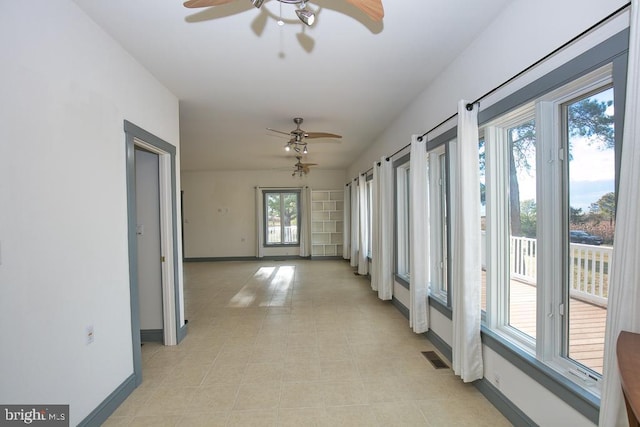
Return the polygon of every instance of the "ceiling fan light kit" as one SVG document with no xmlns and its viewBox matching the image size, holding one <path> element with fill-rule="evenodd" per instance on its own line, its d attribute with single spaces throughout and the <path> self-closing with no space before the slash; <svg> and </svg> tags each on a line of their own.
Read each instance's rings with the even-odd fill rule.
<svg viewBox="0 0 640 427">
<path fill-rule="evenodd" d="M 368 16 L 374 21 L 379 22 L 384 16 L 382 0 L 345 0 L 360 10 Z M 315 18 L 315 13 L 305 7 L 307 0 L 278 0 L 280 3 L 302 5 L 296 11 L 298 18 L 305 24 L 309 26 L 313 25 Z M 218 6 L 229 3 L 236 0 L 189 0 L 183 3 L 186 8 L 194 8 Z M 255 8 L 260 8 L 265 0 L 250 0 Z"/>
<path fill-rule="evenodd" d="M 302 9 L 298 9 L 297 8 L 296 13 L 298 17 L 302 22 L 308 26 L 312 26 L 315 21 L 315 13 L 305 8 Z M 304 8 L 304 4 L 303 2 L 303 6 Z"/>
<path fill-rule="evenodd" d="M 301 154 L 308 155 L 308 144 L 306 139 L 323 138 L 328 138 L 339 139 L 343 136 L 325 132 L 307 132 L 299 127 L 303 123 L 304 119 L 300 117 L 293 118 L 296 128 L 289 132 L 286 132 L 270 128 L 266 130 L 290 136 L 290 140 L 284 146 L 285 151 L 289 152 L 292 150 L 299 154 L 295 156 L 298 160 L 294 166 L 295 168 L 292 176 L 299 176 L 306 175 L 309 171 L 309 166 L 316 166 L 316 163 L 301 163 Z"/>
</svg>

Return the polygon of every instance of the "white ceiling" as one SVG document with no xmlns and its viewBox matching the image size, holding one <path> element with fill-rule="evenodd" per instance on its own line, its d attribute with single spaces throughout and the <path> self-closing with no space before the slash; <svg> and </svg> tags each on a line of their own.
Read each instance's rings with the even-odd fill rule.
<svg viewBox="0 0 640 427">
<path fill-rule="evenodd" d="M 80 7 L 180 99 L 181 170 L 243 170 L 292 168 L 295 161 L 287 157 L 283 148 L 288 137 L 265 130 L 269 127 L 288 132 L 295 128 L 293 117 L 304 117 L 303 129 L 310 132 L 328 132 L 343 135 L 343 140 L 310 140 L 307 162 L 315 162 L 323 169 L 345 169 L 427 86 L 511 0 L 384 0 L 385 18 L 376 24 L 360 11 L 343 0 L 317 0 L 307 5 L 319 11 L 313 28 L 305 27 L 295 16 L 295 6 L 267 0 L 259 11 L 247 0 L 238 0 L 223 6 L 199 9 L 186 9 L 180 0 L 74 0 Z M 285 26 L 276 24 L 281 9 Z"/>
</svg>

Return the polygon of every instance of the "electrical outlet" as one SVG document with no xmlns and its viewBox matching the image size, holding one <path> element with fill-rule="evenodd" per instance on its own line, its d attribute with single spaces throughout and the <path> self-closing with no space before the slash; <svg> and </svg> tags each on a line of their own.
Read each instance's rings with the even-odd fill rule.
<svg viewBox="0 0 640 427">
<path fill-rule="evenodd" d="M 498 374 L 494 374 L 494 383 L 496 387 L 496 388 L 500 389 L 500 376 Z"/>
</svg>

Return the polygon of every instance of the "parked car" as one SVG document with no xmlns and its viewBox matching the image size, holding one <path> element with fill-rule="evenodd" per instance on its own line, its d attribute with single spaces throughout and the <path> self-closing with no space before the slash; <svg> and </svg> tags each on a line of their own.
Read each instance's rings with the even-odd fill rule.
<svg viewBox="0 0 640 427">
<path fill-rule="evenodd" d="M 569 235 L 570 233 L 570 242 L 575 243 L 580 243 L 594 245 L 600 245 L 604 242 L 602 237 L 590 234 L 582 230 L 570 230 Z"/>
</svg>

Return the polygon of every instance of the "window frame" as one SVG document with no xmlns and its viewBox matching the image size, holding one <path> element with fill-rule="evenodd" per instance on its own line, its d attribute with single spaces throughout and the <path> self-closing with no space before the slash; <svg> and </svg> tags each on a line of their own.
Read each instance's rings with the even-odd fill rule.
<svg viewBox="0 0 640 427">
<path fill-rule="evenodd" d="M 294 188 L 288 189 L 285 188 L 281 189 L 266 189 L 262 190 L 263 206 L 263 247 L 268 248 L 293 247 L 299 247 L 301 238 L 300 234 L 302 230 L 299 224 L 301 216 L 301 190 Z M 269 233 L 269 225 L 268 218 L 269 212 L 267 199 L 270 194 L 280 194 L 280 206 L 283 207 L 283 194 L 296 194 L 296 214 L 298 223 L 297 228 L 297 241 L 294 243 L 284 243 L 284 225 L 280 223 L 281 243 L 269 243 L 268 239 Z"/>
<path fill-rule="evenodd" d="M 410 204 L 409 186 L 410 154 L 406 154 L 393 162 L 394 174 L 395 214 L 395 222 L 394 226 L 395 234 L 395 275 L 403 281 L 410 285 L 410 244 L 409 221 Z"/>
<path fill-rule="evenodd" d="M 529 102 L 483 125 L 482 130 L 484 137 L 485 161 L 486 226 L 485 230 L 486 284 L 486 292 L 487 310 L 483 319 L 490 328 L 494 329 L 501 335 L 514 342 L 532 355 L 536 355 L 536 337 L 531 337 L 522 331 L 509 324 L 510 316 L 510 234 L 509 197 L 503 188 L 509 188 L 509 148 L 507 132 L 512 128 L 531 119 L 536 119 L 535 102 Z"/>
<path fill-rule="evenodd" d="M 447 201 L 448 177 L 448 157 L 447 150 L 448 142 L 428 149 L 429 161 L 429 184 L 430 192 L 429 196 L 430 216 L 430 254 L 429 297 L 439 301 L 443 305 L 448 306 L 450 293 L 448 275 L 450 269 L 448 264 L 449 260 L 448 250 L 449 246 L 448 235 L 449 231 L 448 222 L 448 205 Z M 439 271 L 435 276 L 432 271 Z"/>
<path fill-rule="evenodd" d="M 541 97 L 574 80 L 578 79 L 608 63 L 612 64 L 613 69 L 612 73 L 615 104 L 616 176 L 619 174 L 619 162 L 621 142 L 623 138 L 624 111 L 626 84 L 626 68 L 628 51 L 629 29 L 627 28 L 580 54 L 532 82 L 504 97 L 479 113 L 478 122 L 480 126 L 521 105 Z M 549 364 L 526 352 L 498 333 L 485 321 L 482 326 L 483 342 L 510 362 L 524 371 L 531 377 L 593 422 L 598 423 L 599 396 L 591 390 L 582 386 L 573 378 L 562 374 L 551 368 Z M 541 200 L 543 196 L 538 195 L 536 199 Z M 543 249 L 539 247 L 539 253 L 544 253 Z M 616 179 L 616 194 L 618 183 Z"/>
</svg>

